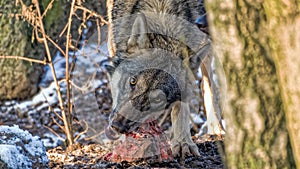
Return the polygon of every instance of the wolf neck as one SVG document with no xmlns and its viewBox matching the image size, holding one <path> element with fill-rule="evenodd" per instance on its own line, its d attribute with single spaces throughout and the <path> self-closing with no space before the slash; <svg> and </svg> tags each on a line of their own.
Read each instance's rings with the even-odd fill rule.
<svg viewBox="0 0 300 169">
<path fill-rule="evenodd" d="M 153 0 L 151 1 L 144 1 L 145 5 L 143 11 L 141 12 L 147 12 L 160 13 L 164 13 L 173 14 L 177 12 L 176 9 L 174 1 L 170 0 L 160 1 L 162 0 Z"/>
<path fill-rule="evenodd" d="M 136 14 L 141 12 L 143 13 L 147 13 L 166 14 L 175 15 L 180 16 L 187 20 L 192 21 L 192 12 L 189 11 L 189 5 L 187 0 L 140 0 L 136 1 L 131 10 L 131 13 L 129 14 Z"/>
<path fill-rule="evenodd" d="M 195 4 L 194 0 L 116 0 L 107 0 L 114 3 L 108 5 L 109 9 L 109 16 L 111 28 L 109 34 L 109 39 L 110 53 L 112 57 L 117 57 L 117 59 L 127 58 L 131 56 L 131 52 L 135 52 L 147 48 L 158 48 L 169 51 L 174 54 L 179 58 L 186 61 L 189 66 L 190 57 L 196 56 L 194 53 L 210 42 L 209 41 L 207 36 L 199 30 L 197 26 L 191 23 L 194 18 L 195 12 L 195 8 L 191 7 Z M 197 67 L 199 63 L 199 59 L 195 59 L 195 66 L 190 67 Z M 142 18 L 136 19 L 141 13 L 146 17 Z M 145 31 L 144 27 L 149 28 Z"/>
</svg>

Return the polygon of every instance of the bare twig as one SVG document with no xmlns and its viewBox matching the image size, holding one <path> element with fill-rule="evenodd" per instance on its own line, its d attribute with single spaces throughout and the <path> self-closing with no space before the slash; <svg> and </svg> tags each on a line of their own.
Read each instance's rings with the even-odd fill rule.
<svg viewBox="0 0 300 169">
<path fill-rule="evenodd" d="M 51 117 L 52 121 L 53 119 L 54 124 L 55 124 L 64 132 L 65 132 L 65 128 L 61 125 L 60 126 L 59 121 L 58 123 L 54 117 Z"/>
<path fill-rule="evenodd" d="M 88 88 L 92 85 L 90 85 L 87 83 L 82 86 L 83 87 L 80 87 L 77 85 L 72 81 L 70 81 L 71 85 L 82 92 L 82 93 L 87 90 L 88 90 Z"/>
<path fill-rule="evenodd" d="M 49 127 L 45 125 L 42 125 L 49 130 L 51 131 L 49 132 L 51 132 L 59 138 L 60 140 L 64 141 L 66 140 L 59 135 L 59 134 Z"/>
<path fill-rule="evenodd" d="M 91 140 L 103 134 L 104 134 L 105 131 L 104 130 L 100 132 L 95 135 L 88 137 L 84 138 L 85 141 Z"/>
<path fill-rule="evenodd" d="M 48 11 L 48 10 L 52 8 L 54 0 L 51 0 L 51 3 L 50 1 L 46 8 L 44 12 L 41 17 L 44 18 Z"/>
<path fill-rule="evenodd" d="M 101 44 L 101 33 L 100 26 L 99 19 L 96 19 L 96 23 L 97 27 L 98 39 L 97 37 L 98 43 L 97 41 L 98 48 Z"/>
<path fill-rule="evenodd" d="M 56 116 L 57 117 L 61 120 L 62 120 L 62 117 L 55 111 L 54 111 L 49 102 L 47 98 L 44 94 L 43 92 L 42 94 L 45 99 L 45 100 L 47 103 L 49 107 L 49 110 L 52 111 L 53 111 L 53 112 Z"/>
<path fill-rule="evenodd" d="M 57 117 L 61 120 L 63 121 L 62 117 L 55 111 L 54 111 L 49 102 L 47 98 L 44 94 L 42 94 L 44 98 L 45 98 L 47 103 L 49 107 L 49 110 L 53 112 L 55 115 Z M 51 117 L 51 118 L 55 125 L 56 124 L 62 131 L 66 132 L 65 131 L 64 127 L 59 124 L 54 117 Z"/>
<path fill-rule="evenodd" d="M 74 139 L 74 141 L 77 141 L 80 137 L 82 135 L 88 132 L 89 127 L 86 121 L 83 121 L 83 122 L 85 125 L 85 130 L 81 132 L 78 134 L 77 135 Z"/>
<path fill-rule="evenodd" d="M 81 0 L 72 0 L 68 22 L 65 26 L 60 35 L 60 37 L 66 34 L 66 49 L 64 52 L 61 47 L 57 44 L 46 34 L 45 29 L 43 22 L 43 18 L 47 15 L 47 13 L 51 8 L 55 0 L 51 0 L 48 4 L 43 14 L 41 14 L 40 6 L 38 0 L 32 0 L 32 5 L 27 6 L 22 0 L 16 0 L 16 5 L 21 4 L 22 10 L 22 14 L 15 14 L 15 17 L 20 16 L 30 24 L 32 25 L 33 29 L 33 35 L 32 40 L 36 40 L 44 45 L 46 53 L 46 57 L 42 60 L 34 59 L 25 57 L 17 56 L 0 56 L 0 58 L 8 59 L 18 59 L 41 64 L 48 65 L 50 67 L 54 81 L 57 95 L 61 112 L 61 116 L 58 112 L 53 111 L 56 117 L 58 117 L 60 121 L 58 121 L 54 118 L 52 118 L 53 122 L 61 129 L 65 132 L 67 141 L 69 145 L 68 146 L 72 145 L 82 134 L 86 133 L 89 129 L 88 125 L 85 123 L 86 127 L 84 131 L 80 133 L 74 138 L 74 135 L 72 127 L 72 108 L 70 92 L 72 85 L 70 78 L 70 71 L 72 67 L 69 64 L 69 50 L 78 50 L 76 44 L 72 41 L 71 34 L 72 17 L 76 19 L 76 10 L 83 10 L 83 16 L 77 19 L 82 21 L 79 29 L 84 28 L 86 23 L 89 19 L 94 17 L 97 23 L 98 37 L 98 44 L 100 44 L 101 38 L 100 26 L 108 23 L 102 16 L 93 11 L 81 6 Z M 61 52 L 60 53 L 66 58 L 66 67 L 65 82 L 67 85 L 67 110 L 66 110 L 61 91 L 60 86 L 60 81 L 57 79 L 56 72 L 48 44 L 50 43 Z M 46 126 L 44 126 L 48 129 L 62 140 L 65 140 L 52 129 Z M 95 73 L 91 78 L 95 78 Z M 62 121 L 63 125 L 58 123 Z M 52 107 L 49 105 L 50 109 Z"/>
<path fill-rule="evenodd" d="M 67 97 L 68 117 L 63 116 L 63 118 L 68 118 L 66 119 L 69 126 L 69 128 L 72 132 L 72 120 L 71 107 L 70 90 L 70 85 L 69 78 L 70 80 L 69 67 L 69 48 L 71 40 L 71 35 L 70 35 L 72 19 L 73 14 L 74 10 L 75 0 L 72 0 L 71 6 L 70 13 L 68 21 L 67 35 L 66 46 L 66 53 L 65 51 L 66 57 L 65 55 L 66 63 L 65 74 L 67 90 Z M 73 134 L 69 136 L 71 138 L 67 138 L 71 141 L 70 144 L 73 144 Z"/>
<path fill-rule="evenodd" d="M 35 5 L 37 13 L 37 21 L 35 22 L 38 22 L 39 26 L 42 36 L 42 38 L 40 38 L 42 41 L 45 47 L 47 58 L 48 59 L 50 68 L 52 72 L 53 77 L 55 84 L 59 102 L 62 113 L 63 121 L 65 129 L 65 131 L 69 145 L 72 145 L 73 143 L 73 135 L 71 130 L 70 129 L 70 124 L 69 124 L 67 119 L 63 101 L 62 98 L 62 96 L 56 75 L 56 72 L 53 64 L 52 59 L 49 48 L 48 43 L 46 38 L 46 34 L 45 32 L 41 14 L 40 11 L 39 4 L 38 0 L 34 0 L 31 2 Z M 36 36 L 39 37 L 38 33 Z M 72 0 L 74 1 L 76 0 Z"/>
<path fill-rule="evenodd" d="M 69 25 L 69 23 L 67 23 L 59 35 L 59 37 L 62 37 L 65 32 L 67 29 Z"/>
<path fill-rule="evenodd" d="M 100 18 L 101 22 L 105 24 L 108 24 L 108 22 L 100 15 L 95 12 L 88 9 L 82 6 L 80 6 L 76 5 L 75 8 L 76 10 L 79 9 L 87 12 L 98 18 Z"/>
<path fill-rule="evenodd" d="M 63 118 L 55 111 L 52 112 L 57 116 L 55 117 L 57 117 L 61 120 L 63 121 Z"/>
<path fill-rule="evenodd" d="M 18 56 L 0 56 L 0 59 L 11 59 L 22 60 L 30 62 L 39 63 L 44 65 L 48 64 L 47 63 L 45 59 L 44 60 L 40 60 L 26 57 Z"/>
<path fill-rule="evenodd" d="M 91 81 L 95 79 L 97 72 L 94 72 L 91 77 L 90 75 L 89 78 L 85 81 L 87 81 L 86 83 L 82 85 L 82 87 L 79 86 L 72 81 L 70 80 L 69 79 L 69 83 L 77 89 L 81 91 L 82 92 L 83 92 L 87 90 L 92 87 L 92 84 L 88 83 Z M 65 79 L 64 81 L 66 81 Z"/>
<path fill-rule="evenodd" d="M 66 56 L 65 52 L 53 41 L 50 37 L 46 35 L 47 40 L 51 43 L 60 51 L 63 56 Z"/>
</svg>

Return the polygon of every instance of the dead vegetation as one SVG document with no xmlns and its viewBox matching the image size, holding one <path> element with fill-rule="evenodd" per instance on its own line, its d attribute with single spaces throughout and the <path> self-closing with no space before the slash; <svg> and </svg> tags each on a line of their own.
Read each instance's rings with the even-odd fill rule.
<svg viewBox="0 0 300 169">
<path fill-rule="evenodd" d="M 73 122 L 71 96 L 72 81 L 70 79 L 70 70 L 71 70 L 69 58 L 74 56 L 70 56 L 70 51 L 78 51 L 79 38 L 73 37 L 71 35 L 71 31 L 72 24 L 74 20 L 81 22 L 77 30 L 80 37 L 84 28 L 86 28 L 87 21 L 92 21 L 97 27 L 98 31 L 100 31 L 100 27 L 108 22 L 100 15 L 96 12 L 86 8 L 83 5 L 84 2 L 80 0 L 72 0 L 70 4 L 70 9 L 69 16 L 67 22 L 61 24 L 65 24 L 64 29 L 59 33 L 59 37 L 66 39 L 63 45 L 58 44 L 49 36 L 45 30 L 45 26 L 44 24 L 47 13 L 53 7 L 54 0 L 49 1 L 47 6 L 42 13 L 40 6 L 41 6 L 38 0 L 32 0 L 30 5 L 26 5 L 22 0 L 16 0 L 15 3 L 16 7 L 21 7 L 21 13 L 9 14 L 10 17 L 14 17 L 17 19 L 21 19 L 28 23 L 32 26 L 32 42 L 36 40 L 39 43 L 43 44 L 44 49 L 46 52 L 46 56 L 41 60 L 35 59 L 25 56 L 0 56 L 1 59 L 14 59 L 27 61 L 33 63 L 37 63 L 50 66 L 52 73 L 56 88 L 56 92 L 59 102 L 60 112 L 53 112 L 59 120 L 63 122 L 63 125 L 59 122 L 53 118 L 53 122 L 61 129 L 64 131 L 66 138 L 67 144 L 70 145 L 74 144 L 74 140 L 80 136 L 74 135 L 73 126 Z M 65 58 L 65 73 L 65 79 L 58 80 L 56 71 L 54 66 L 53 59 L 53 55 L 51 54 L 49 44 L 52 44 Z M 64 82 L 66 86 L 66 101 L 63 97 L 61 86 Z M 56 132 L 50 128 L 48 129 L 55 134 Z M 100 32 L 97 34 L 100 35 Z"/>
</svg>

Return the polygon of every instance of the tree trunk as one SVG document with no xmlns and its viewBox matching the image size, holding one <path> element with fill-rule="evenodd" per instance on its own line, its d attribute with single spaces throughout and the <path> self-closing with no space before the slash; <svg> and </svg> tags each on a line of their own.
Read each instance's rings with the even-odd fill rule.
<svg viewBox="0 0 300 169">
<path fill-rule="evenodd" d="M 31 96 L 37 92 L 38 86 L 37 86 L 41 72 L 41 67 L 37 64 L 31 64 L 28 62 L 12 59 L 0 59 L 0 100 L 13 99 L 22 99 L 27 98 Z M 30 53 L 34 53 L 34 49 L 31 45 L 30 40 L 30 36 L 31 30 L 27 23 L 21 20 L 17 20 L 12 14 L 20 13 L 20 8 L 15 7 L 15 2 L 10 0 L 0 1 L 0 10 L 2 14 L 0 20 L 0 25 L 1 29 L 0 34 L 0 55 L 15 56 L 26 56 L 28 57 Z M 41 59 L 42 57 L 40 52 L 37 52 L 34 58 Z"/>
<path fill-rule="evenodd" d="M 275 29 L 278 23 L 274 18 L 292 11 L 297 12 L 292 2 L 286 5 L 279 4 L 279 1 L 266 1 L 244 0 L 231 1 L 217 0 L 207 0 L 206 3 L 211 33 L 216 52 L 216 56 L 221 60 L 224 68 L 227 80 L 227 92 L 224 111 L 224 115 L 227 126 L 227 133 L 225 141 L 225 148 L 227 167 L 230 168 L 296 168 L 295 163 L 292 148 L 293 139 L 290 139 L 286 123 L 288 122 L 284 113 L 290 110 L 284 109 L 281 97 L 282 91 L 285 92 L 280 85 L 277 74 L 282 74 L 277 63 L 277 69 L 275 68 L 274 56 L 279 55 L 279 49 L 274 47 L 282 46 L 285 42 L 281 41 L 279 37 L 280 33 Z M 294 117 L 295 115 L 287 113 Z M 282 77 L 286 77 L 283 73 Z"/>
<path fill-rule="evenodd" d="M 293 149 L 293 152 L 297 167 L 300 168 L 300 146 L 299 142 L 300 138 L 300 125 L 299 121 L 300 117 L 300 88 L 299 86 L 300 82 L 300 78 L 299 74 L 300 70 L 300 56 L 299 58 L 300 50 L 300 34 L 299 30 L 300 26 L 300 18 L 299 14 L 294 18 L 287 18 L 290 16 L 285 16 L 288 17 L 284 19 L 284 22 L 279 25 L 277 30 L 273 31 L 277 33 L 272 35 L 273 42 L 277 41 L 280 43 L 274 44 L 273 49 L 279 51 L 273 54 L 277 70 L 277 74 L 280 82 L 281 94 L 283 101 L 286 114 L 287 125 L 290 136 Z M 300 8 L 300 6 L 298 3 L 298 12 Z"/>
</svg>

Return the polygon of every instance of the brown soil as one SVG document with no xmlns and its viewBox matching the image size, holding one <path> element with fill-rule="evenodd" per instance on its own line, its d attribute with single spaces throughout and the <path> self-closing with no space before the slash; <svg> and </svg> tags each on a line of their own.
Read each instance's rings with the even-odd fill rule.
<svg viewBox="0 0 300 169">
<path fill-rule="evenodd" d="M 107 161 L 102 158 L 110 152 L 109 148 L 112 145 L 108 145 L 92 144 L 84 145 L 77 143 L 72 148 L 73 150 L 66 151 L 61 148 L 63 147 L 57 147 L 53 149 L 48 150 L 48 157 L 50 161 L 49 167 L 58 169 L 61 168 L 71 169 L 88 168 L 208 168 L 212 169 L 223 168 L 222 160 L 223 156 L 221 151 L 219 151 L 223 149 L 223 138 L 213 136 L 205 135 L 206 136 L 194 138 L 195 143 L 196 142 L 199 149 L 200 155 L 199 157 L 188 157 L 182 162 L 180 162 L 180 159 L 175 159 L 170 161 L 154 162 L 144 161 L 142 160 L 134 162 L 124 162 L 116 163 Z"/>
</svg>

